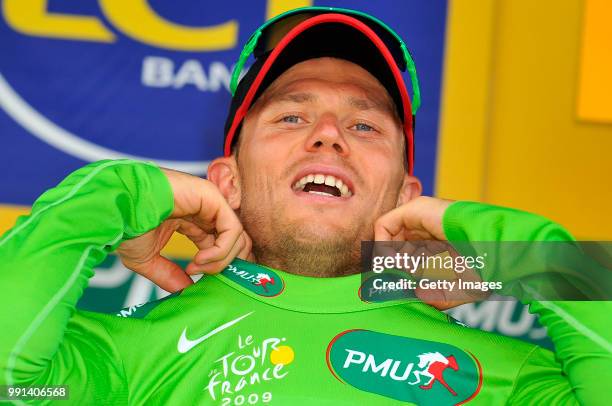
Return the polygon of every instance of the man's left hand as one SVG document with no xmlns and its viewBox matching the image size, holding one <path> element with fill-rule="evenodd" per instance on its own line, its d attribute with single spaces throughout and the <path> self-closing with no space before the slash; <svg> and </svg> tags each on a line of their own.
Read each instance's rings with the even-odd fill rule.
<svg viewBox="0 0 612 406">
<path fill-rule="evenodd" d="M 390 211 L 382 216 L 376 221 L 374 229 L 376 241 L 400 241 L 423 240 L 437 240 L 446 241 L 447 239 L 444 233 L 442 220 L 445 211 L 452 201 L 423 196 L 420 196 Z"/>
<path fill-rule="evenodd" d="M 431 197 L 420 196 L 386 213 L 377 220 L 374 227 L 375 241 L 421 241 L 430 240 L 447 241 L 443 226 L 443 217 L 446 210 L 453 202 L 449 200 L 445 200 Z M 416 294 L 421 300 L 441 310 L 445 310 L 459 305 L 485 299 L 488 295 L 484 294 L 475 296 L 462 291 L 428 290 L 417 289 Z M 472 270 L 466 270 L 462 276 L 463 280 L 480 280 L 479 276 Z"/>
</svg>

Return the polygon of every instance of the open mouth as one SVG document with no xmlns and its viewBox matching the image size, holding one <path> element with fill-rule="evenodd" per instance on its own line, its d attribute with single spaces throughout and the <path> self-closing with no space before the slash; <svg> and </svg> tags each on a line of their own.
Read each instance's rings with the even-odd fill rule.
<svg viewBox="0 0 612 406">
<path fill-rule="evenodd" d="M 353 193 L 349 187 L 340 179 L 332 175 L 316 174 L 309 174 L 304 176 L 295 182 L 292 187 L 294 191 L 302 191 L 307 193 L 331 197 L 343 197 L 347 198 L 352 196 Z"/>
</svg>

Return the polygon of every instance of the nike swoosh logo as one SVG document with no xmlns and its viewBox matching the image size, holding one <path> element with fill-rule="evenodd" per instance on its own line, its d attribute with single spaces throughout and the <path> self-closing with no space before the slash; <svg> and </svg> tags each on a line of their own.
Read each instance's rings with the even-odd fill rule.
<svg viewBox="0 0 612 406">
<path fill-rule="evenodd" d="M 186 336 L 187 327 L 184 329 L 179 339 L 177 347 L 179 353 L 186 353 L 194 347 L 212 336 L 228 328 L 237 323 L 243 319 L 251 315 L 254 312 L 250 312 L 235 319 L 223 324 L 201 337 L 195 340 L 189 340 Z"/>
</svg>

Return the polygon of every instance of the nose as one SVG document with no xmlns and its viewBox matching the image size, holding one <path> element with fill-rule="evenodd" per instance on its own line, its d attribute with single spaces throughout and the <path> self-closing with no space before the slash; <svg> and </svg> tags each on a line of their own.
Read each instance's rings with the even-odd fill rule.
<svg viewBox="0 0 612 406">
<path fill-rule="evenodd" d="M 308 152 L 321 152 L 325 150 L 331 151 L 343 156 L 349 155 L 349 146 L 339 125 L 336 117 L 332 114 L 326 114 L 328 115 L 321 116 L 316 125 L 307 139 L 305 147 Z"/>
</svg>

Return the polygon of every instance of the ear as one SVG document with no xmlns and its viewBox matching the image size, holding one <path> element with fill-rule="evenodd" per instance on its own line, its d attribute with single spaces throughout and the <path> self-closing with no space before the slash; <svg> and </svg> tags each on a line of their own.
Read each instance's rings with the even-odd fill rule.
<svg viewBox="0 0 612 406">
<path fill-rule="evenodd" d="M 215 159 L 209 164 L 207 178 L 216 185 L 232 209 L 236 210 L 240 207 L 241 195 L 241 189 L 239 173 L 234 155 L 229 157 L 223 157 Z"/>
<path fill-rule="evenodd" d="M 404 177 L 403 183 L 398 198 L 397 207 L 398 207 L 417 197 L 421 196 L 422 192 L 422 185 L 419 179 L 413 176 L 406 174 Z"/>
</svg>

